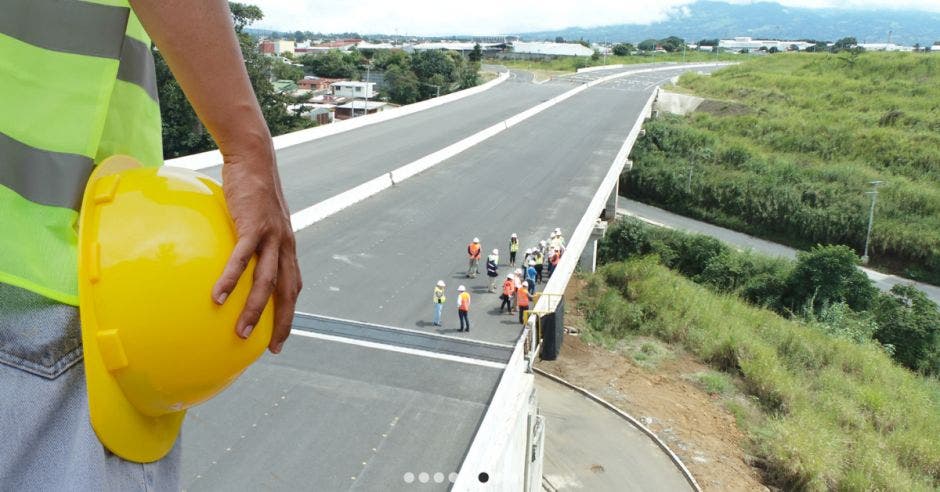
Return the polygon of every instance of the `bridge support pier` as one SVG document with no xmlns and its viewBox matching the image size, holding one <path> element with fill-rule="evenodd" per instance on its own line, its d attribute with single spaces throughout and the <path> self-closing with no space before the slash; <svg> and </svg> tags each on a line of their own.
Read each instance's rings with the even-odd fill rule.
<svg viewBox="0 0 940 492">
<path fill-rule="evenodd" d="M 598 241 L 605 236 L 607 228 L 607 222 L 597 218 L 597 220 L 591 234 L 579 259 L 579 267 L 583 272 L 593 273 L 596 268 Z"/>
</svg>

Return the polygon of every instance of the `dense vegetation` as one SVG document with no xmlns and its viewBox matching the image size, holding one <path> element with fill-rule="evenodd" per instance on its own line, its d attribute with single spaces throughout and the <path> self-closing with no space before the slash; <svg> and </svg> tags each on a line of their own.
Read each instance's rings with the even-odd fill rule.
<svg viewBox="0 0 940 492">
<path fill-rule="evenodd" d="M 577 306 L 589 322 L 585 337 L 629 338 L 635 335 L 655 336 L 681 346 L 719 370 L 730 374 L 745 397 L 723 400 L 750 438 L 754 464 L 763 470 L 766 483 L 788 490 L 936 490 L 940 485 L 940 386 L 936 379 L 920 377 L 893 363 L 882 346 L 870 341 L 854 341 L 830 335 L 808 324 L 786 319 L 766 309 L 750 306 L 730 294 L 720 294 L 686 279 L 658 264 L 655 256 L 606 265 L 588 279 Z"/>
<path fill-rule="evenodd" d="M 289 96 L 275 92 L 269 79 L 272 69 L 272 58 L 262 55 L 257 48 L 255 39 L 243 31 L 245 27 L 264 17 L 262 11 L 257 6 L 229 2 L 236 32 L 249 77 L 263 114 L 272 135 L 278 135 L 312 126 L 311 121 L 291 113 L 285 107 L 293 101 Z M 159 51 L 155 49 L 153 53 L 154 57 L 162 123 L 164 157 L 169 159 L 216 148 L 215 142 L 200 121 Z M 228 81 L 218 80 L 219 85 Z"/>
<path fill-rule="evenodd" d="M 718 293 L 735 295 L 756 306 L 768 308 L 783 316 L 800 321 L 830 335 L 860 343 L 877 342 L 902 365 L 925 374 L 940 375 L 940 309 L 920 291 L 909 286 L 897 286 L 889 293 L 879 293 L 865 275 L 855 267 L 859 258 L 846 246 L 820 246 L 799 255 L 796 261 L 768 257 L 750 252 L 739 252 L 712 238 L 649 226 L 635 219 L 626 219 L 613 226 L 599 246 L 600 261 L 604 263 L 655 255 L 666 266 Z"/>
<path fill-rule="evenodd" d="M 371 70 L 384 72 L 386 88 L 382 96 L 393 103 L 407 104 L 477 85 L 479 81 L 480 61 L 479 57 L 474 59 L 473 52 L 466 60 L 459 52 L 428 50 L 409 54 L 401 50 L 353 50 L 346 52 L 331 50 L 322 54 L 307 54 L 297 58 L 307 74 L 332 78 L 361 78 L 366 75 L 366 67 L 371 66 Z"/>
<path fill-rule="evenodd" d="M 659 117 L 646 125 L 646 137 L 639 141 L 633 152 L 634 169 L 622 177 L 621 188 L 630 196 L 687 215 L 804 248 L 814 244 L 844 244 L 861 253 L 865 243 L 870 200 L 871 181 L 885 181 L 878 196 L 870 253 L 873 263 L 916 279 L 940 284 L 940 83 L 940 57 L 920 54 L 844 53 L 838 55 L 784 54 L 757 58 L 708 76 L 689 74 L 680 79 L 679 90 L 714 99 L 689 117 Z"/>
</svg>

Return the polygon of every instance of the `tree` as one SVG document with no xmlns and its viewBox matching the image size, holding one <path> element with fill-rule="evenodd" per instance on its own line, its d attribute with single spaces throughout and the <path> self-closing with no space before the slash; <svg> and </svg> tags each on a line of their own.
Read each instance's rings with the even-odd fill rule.
<svg viewBox="0 0 940 492">
<path fill-rule="evenodd" d="M 686 44 L 684 39 L 675 36 L 671 36 L 666 38 L 659 41 L 659 43 L 666 51 L 671 52 L 681 51 L 685 48 Z"/>
<path fill-rule="evenodd" d="M 473 50 L 469 53 L 468 58 L 470 62 L 481 62 L 483 55 L 482 49 L 480 44 L 476 43 L 473 48 Z"/>
<path fill-rule="evenodd" d="M 557 36 L 554 41 L 556 43 L 566 43 L 565 38 L 561 37 L 562 36 Z"/>
<path fill-rule="evenodd" d="M 833 46 L 834 49 L 838 51 L 841 50 L 846 50 L 851 49 L 857 45 L 857 41 L 855 37 L 844 37 L 846 38 L 839 39 Z"/>
<path fill-rule="evenodd" d="M 631 54 L 634 50 L 634 45 L 627 43 L 620 43 L 612 47 L 612 51 L 614 55 L 619 56 L 627 56 Z"/>
<path fill-rule="evenodd" d="M 657 39 L 648 39 L 643 41 L 637 45 L 638 49 L 642 51 L 655 51 L 659 43 Z"/>
<path fill-rule="evenodd" d="M 420 96 L 417 77 L 409 69 L 396 65 L 392 65 L 385 71 L 385 81 L 388 88 L 386 92 L 391 102 L 398 104 L 408 104 L 416 102 Z"/>
<path fill-rule="evenodd" d="M 719 46 L 719 39 L 715 38 L 716 39 L 704 39 L 700 40 L 697 44 L 700 46 L 710 46 L 715 47 Z"/>
<path fill-rule="evenodd" d="M 433 50 L 427 50 L 413 54 L 411 68 L 419 83 L 420 100 L 436 96 L 439 86 L 441 95 L 450 91 L 450 86 L 458 80 L 459 75 L 454 58 L 441 51 Z"/>
<path fill-rule="evenodd" d="M 869 309 L 878 291 L 867 276 L 857 268 L 860 259 L 851 248 L 843 245 L 815 246 L 808 252 L 799 253 L 796 265 L 787 280 L 787 305 L 792 312 L 799 312 L 806 308 L 810 308 L 817 313 L 824 307 L 844 301 L 852 310 L 860 311 Z"/>
<path fill-rule="evenodd" d="M 922 292 L 911 285 L 895 285 L 889 292 L 880 295 L 873 310 L 878 327 L 874 337 L 883 344 L 890 345 L 894 347 L 893 356 L 896 361 L 914 370 L 930 374 L 940 374 L 940 312 L 937 305 Z"/>
<path fill-rule="evenodd" d="M 601 54 L 598 50 L 594 50 L 594 51 L 590 57 L 592 61 L 596 61 L 600 60 L 601 56 Z"/>
<path fill-rule="evenodd" d="M 411 59 L 409 55 L 402 50 L 394 49 L 396 50 L 385 50 L 379 51 L 373 56 L 372 63 L 375 68 L 381 70 L 386 70 L 393 66 L 397 66 L 410 71 Z"/>
<path fill-rule="evenodd" d="M 357 70 L 356 66 L 359 58 L 358 53 L 354 55 L 346 54 L 334 49 L 322 54 L 305 54 L 298 61 L 304 65 L 306 71 L 320 77 L 354 79 L 357 75 Z"/>
<path fill-rule="evenodd" d="M 462 67 L 459 82 L 460 89 L 464 89 L 473 87 L 479 84 L 479 78 L 480 62 L 471 62 L 466 64 Z"/>
<path fill-rule="evenodd" d="M 263 18 L 263 12 L 256 6 L 231 2 L 229 6 L 233 17 L 233 22 L 248 75 L 263 115 L 272 135 L 277 135 L 311 126 L 313 122 L 287 112 L 286 106 L 292 102 L 288 96 L 275 93 L 269 79 L 272 71 L 272 59 L 260 53 L 255 39 L 244 32 L 244 28 L 254 22 Z M 158 50 L 153 50 L 162 123 L 164 158 L 172 158 L 212 149 L 217 146 L 198 118 Z"/>
<path fill-rule="evenodd" d="M 779 53 L 780 50 L 775 46 L 773 46 L 767 51 L 772 54 Z"/>
<path fill-rule="evenodd" d="M 590 42 L 586 40 L 582 39 L 580 39 L 576 42 L 579 44 L 585 47 L 590 48 Z"/>
<path fill-rule="evenodd" d="M 294 31 L 293 38 L 296 43 L 300 43 L 307 39 L 302 31 Z"/>
<path fill-rule="evenodd" d="M 272 75 L 274 79 L 281 80 L 289 80 L 296 81 L 302 79 L 304 76 L 304 72 L 303 68 L 284 62 L 276 58 L 272 64 Z"/>
</svg>

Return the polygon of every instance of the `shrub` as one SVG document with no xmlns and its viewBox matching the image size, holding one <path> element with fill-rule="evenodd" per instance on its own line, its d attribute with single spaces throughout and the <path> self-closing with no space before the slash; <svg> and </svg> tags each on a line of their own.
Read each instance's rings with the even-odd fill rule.
<svg viewBox="0 0 940 492">
<path fill-rule="evenodd" d="M 940 313 L 936 303 L 932 302 L 924 293 L 909 285 L 895 285 L 889 293 L 883 293 L 878 297 L 874 311 L 878 327 L 874 337 L 884 344 L 891 345 L 894 349 L 894 356 L 897 361 L 914 370 L 934 374 L 940 374 Z"/>
</svg>

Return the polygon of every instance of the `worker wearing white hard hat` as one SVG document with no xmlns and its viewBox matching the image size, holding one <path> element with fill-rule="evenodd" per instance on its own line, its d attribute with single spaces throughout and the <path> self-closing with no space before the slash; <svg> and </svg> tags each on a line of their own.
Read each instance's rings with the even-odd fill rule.
<svg viewBox="0 0 940 492">
<path fill-rule="evenodd" d="M 471 243 L 468 245 L 467 250 L 469 261 L 467 275 L 468 278 L 475 278 L 479 273 L 479 263 L 482 252 L 482 247 L 479 238 L 474 237 Z"/>
<path fill-rule="evenodd" d="M 487 257 L 486 268 L 487 275 L 490 280 L 488 292 L 494 293 L 496 292 L 496 288 L 498 273 L 498 261 L 499 263 L 498 249 L 493 249 L 491 254 Z"/>
<path fill-rule="evenodd" d="M 458 316 L 460 323 L 459 331 L 461 332 L 465 331 L 469 332 L 470 330 L 469 313 L 470 307 L 470 294 L 466 291 L 466 287 L 464 285 L 460 285 L 457 290 L 458 292 Z"/>
<path fill-rule="evenodd" d="M 432 300 L 433 300 L 435 312 L 433 323 L 436 326 L 441 326 L 442 320 L 442 313 L 444 304 L 446 301 L 445 289 L 446 285 L 443 280 L 439 280 L 435 287 Z"/>
<path fill-rule="evenodd" d="M 503 283 L 502 289 L 502 293 L 500 296 L 501 301 L 500 314 L 502 314 L 504 307 L 508 313 L 512 314 L 512 299 L 515 293 L 515 289 L 514 274 L 508 273 Z"/>
</svg>

